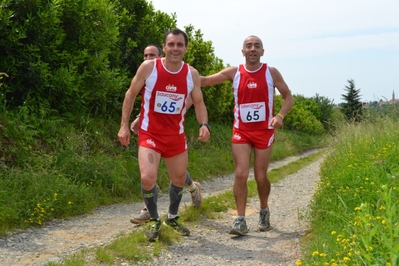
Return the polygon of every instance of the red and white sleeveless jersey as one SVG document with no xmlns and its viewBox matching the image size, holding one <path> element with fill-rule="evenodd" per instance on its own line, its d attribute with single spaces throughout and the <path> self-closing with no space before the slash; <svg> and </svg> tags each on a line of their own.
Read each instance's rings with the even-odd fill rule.
<svg viewBox="0 0 399 266">
<path fill-rule="evenodd" d="M 239 65 L 233 81 L 233 90 L 235 103 L 234 108 L 234 122 L 233 126 L 238 129 L 251 131 L 255 130 L 274 129 L 268 125 L 274 114 L 274 83 L 267 64 L 262 63 L 259 69 L 252 71 L 247 70 L 243 64 Z"/>
<path fill-rule="evenodd" d="M 166 69 L 161 58 L 155 59 L 154 67 L 152 72 L 146 81 L 142 91 L 142 106 L 140 114 L 141 122 L 140 127 L 141 129 L 152 133 L 166 135 L 172 135 L 184 133 L 184 122 L 186 111 L 186 101 L 194 86 L 191 72 L 188 64 L 182 61 L 182 67 L 176 72 L 171 72 Z"/>
</svg>

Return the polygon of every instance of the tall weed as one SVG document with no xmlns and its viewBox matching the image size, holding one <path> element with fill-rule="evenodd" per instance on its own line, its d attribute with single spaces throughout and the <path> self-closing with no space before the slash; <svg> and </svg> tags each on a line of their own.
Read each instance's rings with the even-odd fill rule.
<svg viewBox="0 0 399 266">
<path fill-rule="evenodd" d="M 303 242 L 304 250 L 304 259 L 296 264 L 315 265 L 399 265 L 399 223 L 398 212 L 396 207 L 399 202 L 399 148 L 398 144 L 399 134 L 399 129 L 397 125 L 397 117 L 379 116 L 360 123 L 348 124 L 340 129 L 336 137 L 330 145 L 331 152 L 324 162 L 321 169 L 321 180 L 311 206 L 312 225 L 313 231 Z"/>
</svg>

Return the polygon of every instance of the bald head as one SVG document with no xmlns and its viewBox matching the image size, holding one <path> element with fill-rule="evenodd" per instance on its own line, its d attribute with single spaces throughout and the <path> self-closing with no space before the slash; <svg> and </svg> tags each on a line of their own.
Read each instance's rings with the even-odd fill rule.
<svg viewBox="0 0 399 266">
<path fill-rule="evenodd" d="M 262 41 L 259 37 L 254 35 L 252 35 L 248 36 L 244 41 L 243 44 L 243 48 L 247 47 L 248 44 L 255 45 L 259 46 L 259 48 L 263 49 L 263 45 Z"/>
</svg>

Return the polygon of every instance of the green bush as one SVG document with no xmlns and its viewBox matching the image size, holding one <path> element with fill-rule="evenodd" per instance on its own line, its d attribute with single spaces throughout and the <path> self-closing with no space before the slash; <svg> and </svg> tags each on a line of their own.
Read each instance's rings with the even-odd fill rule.
<svg viewBox="0 0 399 266">
<path fill-rule="evenodd" d="M 5 0 L 2 5 L 0 21 L 0 68 L 10 76 L 2 88 L 5 93 L 8 107 L 13 108 L 23 105 L 27 107 L 31 113 L 36 113 L 43 116 L 53 112 L 78 114 L 83 112 L 97 114 L 101 114 L 120 104 L 119 95 L 121 88 L 126 82 L 126 77 L 121 68 L 110 68 L 109 56 L 116 53 L 115 46 L 118 41 L 119 16 L 114 10 L 114 6 L 110 1 L 104 0 L 93 1 L 73 0 L 54 1 L 34 0 L 17 1 Z"/>
<path fill-rule="evenodd" d="M 301 132 L 317 135 L 324 134 L 325 130 L 322 123 L 308 110 L 304 109 L 300 106 L 294 105 L 291 110 L 289 115 L 285 119 L 284 123 L 287 123 L 287 128 Z"/>
</svg>

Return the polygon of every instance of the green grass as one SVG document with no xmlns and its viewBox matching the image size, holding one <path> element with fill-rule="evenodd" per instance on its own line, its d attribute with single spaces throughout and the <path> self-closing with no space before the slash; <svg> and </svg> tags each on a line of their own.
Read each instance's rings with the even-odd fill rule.
<svg viewBox="0 0 399 266">
<path fill-rule="evenodd" d="M 313 231 L 301 241 L 304 251 L 302 259 L 297 261 L 297 265 L 399 265 L 399 194 L 399 127 L 396 115 L 394 119 L 388 117 L 374 118 L 372 122 L 365 121 L 361 123 L 344 126 L 330 145 L 331 149 L 329 154 L 324 161 L 321 168 L 321 181 L 318 185 L 311 208 L 312 226 Z"/>
</svg>

